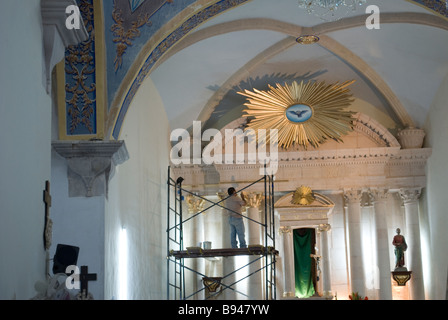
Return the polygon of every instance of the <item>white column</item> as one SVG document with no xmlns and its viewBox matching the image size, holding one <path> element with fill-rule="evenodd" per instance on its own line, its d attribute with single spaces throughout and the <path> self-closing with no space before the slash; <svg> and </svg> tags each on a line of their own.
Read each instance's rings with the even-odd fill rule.
<svg viewBox="0 0 448 320">
<path fill-rule="evenodd" d="M 246 241 L 248 245 L 262 245 L 261 233 L 261 225 L 253 221 L 256 221 L 261 222 L 260 212 L 258 207 L 249 207 L 247 210 L 247 217 L 253 220 L 248 219 L 247 224 L 248 228 L 247 237 Z"/>
<path fill-rule="evenodd" d="M 318 228 L 321 238 L 320 242 L 321 248 L 321 261 L 323 289 L 323 295 L 326 299 L 332 297 L 331 283 L 330 262 L 330 258 L 328 246 L 328 232 L 332 227 L 328 224 L 321 224 Z"/>
<path fill-rule="evenodd" d="M 196 215 L 199 212 L 203 210 L 205 200 L 190 194 L 188 194 L 185 201 L 188 207 L 188 214 L 184 214 L 183 220 L 191 218 L 187 223 L 183 224 L 184 230 L 184 249 L 188 247 L 198 247 L 200 242 L 204 241 L 204 228 L 203 213 Z M 193 271 L 185 270 L 186 284 L 186 292 L 196 292 L 203 286 L 202 277 Z M 204 273 L 204 263 L 203 259 L 198 259 L 194 258 L 192 259 L 185 259 L 185 265 L 197 272 Z M 205 292 L 201 291 L 192 298 L 195 300 L 202 300 Z"/>
<path fill-rule="evenodd" d="M 261 225 L 256 222 L 261 222 L 259 207 L 264 196 L 260 193 L 251 192 L 249 193 L 244 193 L 243 198 L 248 206 L 247 211 L 247 216 L 251 220 L 247 219 L 247 225 L 248 229 L 246 241 L 250 250 L 250 245 L 258 245 L 262 244 L 261 237 Z M 260 258 L 259 254 L 255 256 L 249 256 L 248 262 L 250 263 L 248 269 L 249 274 L 253 274 L 248 279 L 248 294 L 251 300 L 259 300 L 263 299 L 263 270 L 261 270 L 264 260 Z"/>
<path fill-rule="evenodd" d="M 405 254 L 405 265 L 407 265 L 407 269 L 412 272 L 411 279 L 409 282 L 410 288 L 410 295 L 412 300 L 424 300 L 425 298 L 422 267 L 422 258 L 420 238 L 419 215 L 418 202 L 421 192 L 421 188 L 410 188 L 408 189 L 400 189 L 400 194 L 404 202 L 405 209 L 406 231 L 407 234 L 402 234 L 405 238 L 408 248 Z"/>
<path fill-rule="evenodd" d="M 295 298 L 295 286 L 294 263 L 294 259 L 293 236 L 292 229 L 289 227 L 281 226 L 279 232 L 282 236 L 284 254 L 282 258 L 283 258 L 283 298 Z"/>
<path fill-rule="evenodd" d="M 235 270 L 235 257 L 230 256 L 228 257 L 223 257 L 222 261 L 223 265 L 222 264 L 223 276 L 222 283 L 228 286 L 234 282 L 235 282 L 235 274 L 228 276 L 228 275 Z M 226 209 L 222 208 L 222 248 L 230 248 L 230 230 L 228 220 L 228 214 Z M 235 290 L 236 286 L 229 288 L 223 286 L 223 294 L 224 300 L 232 300 L 236 298 Z M 219 192 L 217 194 L 220 201 L 224 199 L 228 196 L 227 193 Z M 219 203 L 221 206 L 225 207 L 225 200 Z"/>
<path fill-rule="evenodd" d="M 390 250 L 390 241 L 388 237 L 387 216 L 387 205 L 388 189 L 370 189 L 370 194 L 374 207 L 374 213 L 376 229 L 377 259 L 379 275 L 379 300 L 392 300 L 392 295 L 391 278 L 390 274 L 391 270 L 389 250 Z"/>
<path fill-rule="evenodd" d="M 350 278 L 351 292 L 358 292 L 358 295 L 365 296 L 365 282 L 361 233 L 361 209 L 360 202 L 362 195 L 362 190 L 344 190 L 344 196 L 346 201 L 347 209 L 348 226 L 350 254 Z"/>
</svg>

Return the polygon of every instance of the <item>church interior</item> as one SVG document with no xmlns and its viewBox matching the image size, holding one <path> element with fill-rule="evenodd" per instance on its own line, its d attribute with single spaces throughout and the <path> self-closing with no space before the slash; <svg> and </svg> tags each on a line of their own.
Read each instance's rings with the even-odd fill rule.
<svg viewBox="0 0 448 320">
<path fill-rule="evenodd" d="M 0 119 L 1 174 L 0 211 L 0 300 L 17 300 L 435 300 L 448 300 L 448 226 L 444 192 L 448 187 L 448 112 L 448 6 L 446 0 L 112 0 L 2 0 L 0 15 L 1 70 Z M 233 187 L 244 203 L 240 210 L 247 246 L 232 247 L 228 189 Z"/>
</svg>

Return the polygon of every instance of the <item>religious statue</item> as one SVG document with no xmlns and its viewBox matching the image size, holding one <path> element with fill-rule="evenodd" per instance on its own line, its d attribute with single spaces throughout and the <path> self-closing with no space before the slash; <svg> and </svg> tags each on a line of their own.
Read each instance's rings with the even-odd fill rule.
<svg viewBox="0 0 448 320">
<path fill-rule="evenodd" d="M 396 259 L 395 270 L 400 269 L 406 269 L 404 266 L 404 253 L 407 249 L 407 246 L 406 241 L 404 236 L 400 234 L 401 230 L 398 228 L 396 229 L 397 235 L 394 236 L 392 243 L 395 247 L 395 255 Z"/>
</svg>

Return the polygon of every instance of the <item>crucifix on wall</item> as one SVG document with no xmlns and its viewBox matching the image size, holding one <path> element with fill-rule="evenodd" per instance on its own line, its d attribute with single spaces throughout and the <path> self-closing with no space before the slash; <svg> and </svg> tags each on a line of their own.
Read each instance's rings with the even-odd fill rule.
<svg viewBox="0 0 448 320">
<path fill-rule="evenodd" d="M 76 297 L 79 300 L 93 300 L 93 296 L 88 292 L 88 282 L 91 281 L 96 281 L 97 279 L 97 274 L 95 273 L 88 273 L 88 266 L 81 266 L 81 272 L 79 276 L 80 286 L 80 291 Z"/>
<path fill-rule="evenodd" d="M 84 292 L 86 295 L 88 292 L 88 282 L 91 281 L 97 280 L 97 274 L 91 273 L 90 275 L 88 272 L 88 267 L 86 266 L 81 266 L 80 280 L 81 286 L 81 292 Z"/>
</svg>

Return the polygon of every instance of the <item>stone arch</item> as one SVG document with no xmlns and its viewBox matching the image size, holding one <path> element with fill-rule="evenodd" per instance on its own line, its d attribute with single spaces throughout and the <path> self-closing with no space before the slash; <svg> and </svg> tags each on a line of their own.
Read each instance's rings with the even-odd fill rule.
<svg viewBox="0 0 448 320">
<path fill-rule="evenodd" d="M 196 42 L 220 34 L 241 30 L 258 29 L 278 31 L 296 37 L 302 33 L 316 33 L 320 35 L 330 32 L 365 25 L 366 14 L 319 25 L 312 28 L 307 28 L 270 19 L 248 19 L 226 23 L 210 27 L 191 34 L 186 35 L 174 41 L 167 38 L 161 41 L 158 45 L 154 45 L 154 39 L 149 39 L 141 52 L 150 52 L 146 55 L 141 54 L 130 69 L 126 78 L 122 83 L 115 99 L 112 103 L 107 129 L 113 138 L 117 139 L 128 108 L 139 86 L 155 67 L 171 55 Z M 414 13 L 383 13 L 381 23 L 407 23 L 420 24 L 448 30 L 448 22 L 443 18 L 428 14 Z M 400 102 L 386 84 L 382 83 L 381 78 L 374 76 L 376 81 L 381 81 L 381 85 L 377 88 L 388 99 L 404 126 L 413 126 L 413 122 Z M 340 45 L 336 46 L 335 42 L 326 36 L 326 43 L 337 51 L 336 55 L 343 54 L 343 60 L 353 54 Z M 365 65 L 359 57 L 351 63 L 357 70 L 362 70 Z M 368 69 L 368 74 L 372 75 L 372 70 Z M 205 115 L 211 111 L 206 110 Z"/>
</svg>

